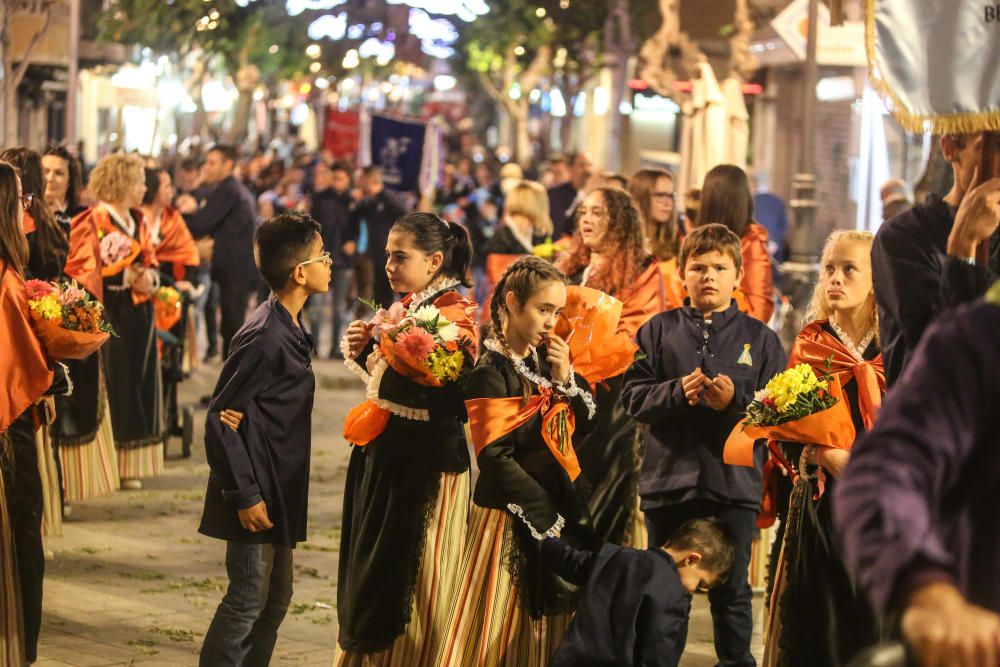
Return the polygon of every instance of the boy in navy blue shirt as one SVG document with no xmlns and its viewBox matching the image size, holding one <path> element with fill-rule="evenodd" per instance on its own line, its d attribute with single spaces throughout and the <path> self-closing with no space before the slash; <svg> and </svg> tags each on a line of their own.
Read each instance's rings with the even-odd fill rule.
<svg viewBox="0 0 1000 667">
<path fill-rule="evenodd" d="M 640 550 L 607 544 L 597 553 L 573 548 L 559 538 L 546 539 L 541 545 L 542 559 L 563 579 L 582 587 L 574 618 L 551 663 L 551 667 L 676 667 L 684 650 L 692 594 L 697 590 L 711 589 L 726 579 L 734 560 L 733 542 L 727 526 L 718 519 L 696 519 L 681 526 L 664 546 Z"/>
<path fill-rule="evenodd" d="M 755 391 L 786 367 L 786 356 L 775 333 L 759 321 L 740 312 L 731 296 L 742 278 L 741 239 L 723 225 L 711 224 L 696 228 L 684 241 L 679 262 L 688 294 L 684 306 L 652 317 L 638 332 L 636 339 L 643 357 L 626 372 L 622 400 L 627 413 L 650 427 L 645 438 L 639 493 L 651 544 L 663 544 L 678 527 L 694 518 L 717 517 L 728 525 L 736 545 L 736 560 L 729 580 L 709 592 L 719 664 L 727 667 L 756 665 L 750 651 L 752 628 L 752 592 L 748 582 L 748 569 L 762 489 L 763 448 L 758 449 L 754 468 L 726 465 L 721 458 L 727 435 L 740 420 Z"/>
<path fill-rule="evenodd" d="M 204 667 L 269 664 L 278 631 L 291 600 L 293 573 L 292 554 L 296 543 L 306 539 L 312 412 L 315 381 L 311 365 L 312 339 L 302 325 L 300 313 L 308 296 L 327 291 L 331 276 L 331 256 L 323 248 L 319 225 L 309 216 L 289 212 L 263 222 L 254 237 L 258 268 L 273 293 L 261 304 L 234 337 L 209 406 L 205 433 L 206 455 L 211 469 L 200 533 L 227 541 L 226 562 L 229 586 L 206 635 L 199 663 Z"/>
</svg>

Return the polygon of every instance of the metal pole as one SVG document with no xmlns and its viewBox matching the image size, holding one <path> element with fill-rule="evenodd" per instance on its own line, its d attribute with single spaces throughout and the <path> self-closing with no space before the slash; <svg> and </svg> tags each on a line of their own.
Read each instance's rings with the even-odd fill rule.
<svg viewBox="0 0 1000 667">
<path fill-rule="evenodd" d="M 818 68 L 816 59 L 818 20 L 818 0 L 810 0 L 808 18 L 807 56 L 804 69 L 804 87 L 802 151 L 799 162 L 799 172 L 795 175 L 793 183 L 793 199 L 791 203 L 795 221 L 795 230 L 790 249 L 793 262 L 813 264 L 816 260 L 815 217 L 817 204 L 815 198 L 816 179 L 815 172 L 815 118 L 816 96 L 815 90 L 818 76 Z"/>
<path fill-rule="evenodd" d="M 71 153 L 75 154 L 77 147 L 77 124 L 78 72 L 81 19 L 80 10 L 80 0 L 70 0 L 69 55 L 67 82 L 65 116 L 65 142 Z M 78 156 L 82 160 L 83 156 Z"/>
</svg>

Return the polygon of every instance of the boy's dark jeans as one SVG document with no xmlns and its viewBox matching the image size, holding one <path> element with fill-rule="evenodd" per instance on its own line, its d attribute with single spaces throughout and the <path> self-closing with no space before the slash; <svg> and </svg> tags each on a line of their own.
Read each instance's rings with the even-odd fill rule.
<svg viewBox="0 0 1000 667">
<path fill-rule="evenodd" d="M 269 665 L 276 641 L 278 629 L 288 609 L 292 595 L 293 571 L 292 549 L 280 545 L 239 543 L 229 541 L 227 545 L 226 564 L 229 581 L 228 589 L 218 608 L 205 638 L 200 659 L 200 667 L 245 667 Z"/>
<path fill-rule="evenodd" d="M 756 531 L 756 511 L 738 506 L 706 500 L 697 499 L 667 507 L 645 510 L 645 517 L 650 545 L 664 545 L 675 530 L 687 521 L 698 518 L 718 517 L 729 526 L 736 544 L 736 558 L 728 580 L 723 584 L 711 589 L 708 594 L 713 622 L 715 647 L 720 667 L 752 667 L 757 665 L 750 651 L 753 626 L 752 611 L 752 592 L 748 580 L 748 571 L 753 537 Z"/>
</svg>

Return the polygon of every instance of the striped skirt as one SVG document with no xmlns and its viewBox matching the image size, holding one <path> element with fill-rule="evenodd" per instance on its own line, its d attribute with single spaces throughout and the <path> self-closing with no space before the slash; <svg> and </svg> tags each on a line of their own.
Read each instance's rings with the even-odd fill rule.
<svg viewBox="0 0 1000 667">
<path fill-rule="evenodd" d="M 3 475 L 0 475 L 0 664 L 7 666 L 19 666 L 24 664 L 21 619 L 21 607 L 17 588 L 16 567 L 13 551 L 13 540 L 10 528 L 10 520 L 7 509 Z M 0 457 L 5 454 L 0 443 Z"/>
<path fill-rule="evenodd" d="M 35 441 L 43 499 L 42 535 L 48 537 L 61 537 L 63 532 L 62 504 L 61 491 L 51 435 L 51 429 L 49 425 L 43 425 L 35 431 Z"/>
<path fill-rule="evenodd" d="M 548 664 L 559 645 L 572 619 L 571 613 L 534 619 L 519 605 L 519 595 L 506 561 L 514 535 L 511 529 L 511 518 L 506 512 L 474 506 L 470 516 L 468 549 L 463 560 L 461 576 L 438 663 L 441 667 L 543 667 Z"/>
<path fill-rule="evenodd" d="M 79 445 L 62 445 L 57 449 L 62 466 L 66 501 L 70 503 L 79 502 L 113 493 L 120 488 L 116 451 L 114 445 L 113 431 L 106 392 L 106 387 L 102 376 L 99 389 L 100 395 L 100 418 L 95 436 L 92 441 Z"/>
<path fill-rule="evenodd" d="M 337 644 L 333 663 L 335 667 L 438 667 L 436 659 L 453 600 L 466 539 L 470 486 L 469 472 L 442 475 L 440 491 L 429 519 L 423 557 L 418 570 L 410 621 L 404 634 L 398 637 L 389 649 L 375 654 L 361 654 L 345 652 Z"/>
<path fill-rule="evenodd" d="M 162 439 L 152 444 L 145 444 L 140 446 L 117 449 L 118 473 L 121 479 L 138 479 L 154 477 L 162 473 L 164 469 L 164 444 Z"/>
</svg>

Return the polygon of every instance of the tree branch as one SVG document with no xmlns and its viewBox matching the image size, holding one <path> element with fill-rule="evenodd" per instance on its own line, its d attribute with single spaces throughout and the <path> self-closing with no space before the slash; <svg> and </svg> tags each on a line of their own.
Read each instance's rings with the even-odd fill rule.
<svg viewBox="0 0 1000 667">
<path fill-rule="evenodd" d="M 19 64 L 11 75 L 11 86 L 10 91 L 16 91 L 26 73 L 27 69 L 30 64 L 32 55 L 50 28 L 52 20 L 52 7 L 55 0 L 47 0 L 41 4 L 42 10 L 45 14 L 44 22 L 42 26 L 32 37 Z M 8 5 L 8 12 L 11 6 Z"/>
</svg>

